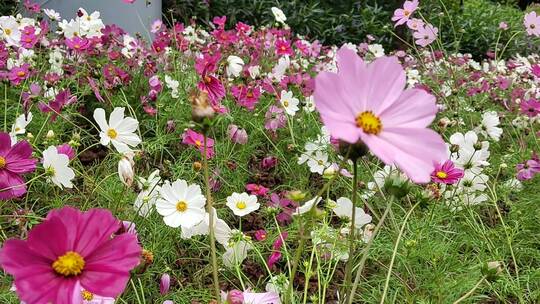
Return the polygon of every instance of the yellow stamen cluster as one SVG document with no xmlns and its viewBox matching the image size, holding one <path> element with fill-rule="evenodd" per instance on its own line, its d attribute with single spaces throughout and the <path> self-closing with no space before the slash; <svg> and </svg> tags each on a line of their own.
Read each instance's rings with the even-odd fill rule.
<svg viewBox="0 0 540 304">
<path fill-rule="evenodd" d="M 438 171 L 437 173 L 436 171 L 436 176 L 439 178 L 444 179 L 448 177 L 448 174 L 446 172 L 442 171 Z"/>
<path fill-rule="evenodd" d="M 358 127 L 362 129 L 365 133 L 369 134 L 373 134 L 376 135 L 380 133 L 382 129 L 382 124 L 380 118 L 375 115 L 372 111 L 365 111 L 361 113 L 356 117 L 356 123 Z"/>
<path fill-rule="evenodd" d="M 65 276 L 65 277 L 74 276 L 81 274 L 85 266 L 85 262 L 82 256 L 77 253 L 73 251 L 70 251 L 65 254 L 61 256 L 55 261 L 53 262 L 52 267 L 57 274 Z"/>
<path fill-rule="evenodd" d="M 111 130 L 110 128 L 107 132 L 108 137 L 112 138 L 110 139 L 115 139 L 118 135 L 117 131 L 111 128 Z"/>
<path fill-rule="evenodd" d="M 245 202 L 241 201 L 240 201 L 236 203 L 236 207 L 241 210 L 245 209 L 247 206 Z"/>
<path fill-rule="evenodd" d="M 0 169 L 2 169 L 6 167 L 7 163 L 6 159 L 4 157 L 0 156 Z"/>
<path fill-rule="evenodd" d="M 94 296 L 91 292 L 84 290 L 82 292 L 82 298 L 87 301 L 89 301 L 93 300 Z"/>
<path fill-rule="evenodd" d="M 177 211 L 181 212 L 185 212 L 186 211 L 188 207 L 186 202 L 184 201 L 178 201 L 176 205 L 176 207 Z"/>
</svg>

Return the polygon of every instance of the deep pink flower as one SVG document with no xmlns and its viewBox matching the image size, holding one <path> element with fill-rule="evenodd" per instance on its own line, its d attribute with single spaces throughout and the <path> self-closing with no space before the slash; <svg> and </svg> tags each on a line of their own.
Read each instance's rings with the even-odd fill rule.
<svg viewBox="0 0 540 304">
<path fill-rule="evenodd" d="M 76 52 L 82 52 L 89 48 L 90 44 L 88 39 L 86 38 L 82 38 L 78 36 L 74 36 L 73 38 L 64 40 L 67 47 Z"/>
<path fill-rule="evenodd" d="M 316 77 L 315 102 L 323 122 L 330 132 L 332 136 L 349 143 L 363 142 L 378 157 L 386 164 L 395 164 L 415 182 L 426 183 L 430 181 L 430 175 L 434 167 L 433 163 L 445 157 L 446 146 L 440 135 L 427 127 L 433 120 L 438 110 L 433 95 L 418 89 L 405 89 L 406 83 L 405 71 L 396 57 L 380 57 L 368 65 L 353 51 L 343 47 L 338 52 L 338 73 L 322 72 Z"/>
<path fill-rule="evenodd" d="M 51 211 L 42 223 L 32 228 L 26 240 L 11 239 L 5 242 L 0 252 L 0 265 L 5 271 L 13 276 L 19 298 L 29 304 L 42 303 L 69 304 L 82 302 L 81 287 L 92 293 L 107 297 L 115 297 L 122 293 L 130 276 L 130 271 L 138 264 L 141 251 L 136 235 L 127 233 L 112 237 L 121 226 L 121 221 L 117 220 L 107 209 L 92 209 L 84 213 L 70 206 Z"/>
<path fill-rule="evenodd" d="M 271 268 L 281 259 L 282 255 L 280 251 L 273 251 L 269 257 L 267 263 L 268 267 Z"/>
<path fill-rule="evenodd" d="M 211 75 L 203 75 L 197 86 L 199 90 L 208 92 L 208 95 L 213 107 L 217 107 L 225 95 L 225 89 L 222 83 L 215 77 Z"/>
<path fill-rule="evenodd" d="M 25 0 L 24 2 L 24 6 L 29 12 L 36 13 L 40 13 L 40 5 L 37 3 L 32 2 L 29 0 Z"/>
<path fill-rule="evenodd" d="M 432 181 L 438 183 L 451 184 L 455 184 L 460 179 L 464 176 L 464 172 L 461 168 L 456 168 L 454 164 L 451 160 L 446 160 L 443 164 L 439 163 L 436 163 L 435 168 L 431 175 Z"/>
<path fill-rule="evenodd" d="M 18 67 L 14 67 L 9 71 L 8 78 L 13 85 L 18 85 L 28 78 L 30 75 L 29 69 L 30 65 L 26 63 L 21 66 Z"/>
<path fill-rule="evenodd" d="M 540 37 L 540 16 L 537 15 L 535 11 L 532 11 L 525 15 L 524 20 L 524 25 L 526 29 L 528 35 L 533 35 L 539 37 Z"/>
<path fill-rule="evenodd" d="M 266 239 L 267 237 L 267 232 L 265 230 L 261 229 L 262 230 L 257 230 L 254 235 L 256 240 L 258 241 L 262 241 Z"/>
<path fill-rule="evenodd" d="M 37 42 L 38 41 L 38 37 L 35 33 L 35 28 L 32 26 L 27 26 L 22 30 L 21 37 L 21 46 L 27 49 L 32 49 Z"/>
<path fill-rule="evenodd" d="M 26 191 L 26 187 L 24 179 L 22 177 L 23 174 L 33 172 L 36 167 L 36 160 L 31 157 L 32 153 L 32 147 L 27 141 L 23 140 L 18 142 L 12 146 L 11 138 L 8 133 L 0 132 L 0 199 L 5 200 L 22 196 Z"/>
<path fill-rule="evenodd" d="M 398 26 L 406 23 L 418 7 L 419 2 L 417 1 L 419 0 L 414 0 L 412 1 L 405 1 L 403 5 L 403 8 L 395 9 L 393 17 L 390 19 L 395 22 L 395 26 Z"/>
<path fill-rule="evenodd" d="M 236 99 L 238 105 L 246 108 L 249 110 L 253 110 L 258 102 L 261 95 L 261 89 L 257 86 L 252 86 L 254 87 L 248 86 L 241 85 L 237 86 L 231 86 L 231 93 Z"/>
<path fill-rule="evenodd" d="M 540 64 L 535 64 L 531 66 L 531 73 L 538 78 L 540 78 Z"/>
<path fill-rule="evenodd" d="M 264 158 L 263 159 L 261 162 L 261 168 L 265 170 L 268 170 L 275 167 L 277 165 L 278 161 L 279 160 L 275 157 L 273 156 L 269 156 Z"/>
<path fill-rule="evenodd" d="M 61 112 L 64 106 L 72 104 L 77 101 L 77 97 L 74 95 L 72 95 L 69 89 L 65 89 L 58 93 L 55 97 L 55 99 L 47 104 L 40 102 L 37 107 L 44 113 L 51 113 L 50 117 L 52 121 L 55 121 L 57 117 Z"/>
<path fill-rule="evenodd" d="M 291 56 L 293 55 L 293 51 L 292 50 L 290 41 L 283 39 L 277 39 L 275 43 L 276 54 L 280 56 L 286 55 Z"/>
<path fill-rule="evenodd" d="M 520 107 L 522 114 L 523 114 L 529 117 L 535 117 L 540 114 L 540 101 L 539 101 L 535 99 L 530 99 L 521 102 Z"/>
<path fill-rule="evenodd" d="M 202 153 L 204 153 L 205 149 L 204 144 L 204 135 L 196 132 L 190 129 L 189 129 L 182 135 L 183 139 L 181 143 L 193 146 Z M 214 155 L 214 140 L 210 138 L 207 138 L 207 143 L 206 154 L 208 158 L 212 158 Z"/>
<path fill-rule="evenodd" d="M 245 187 L 249 194 L 252 194 L 258 196 L 264 196 L 268 193 L 269 189 L 261 185 L 255 184 L 247 184 Z"/>
<path fill-rule="evenodd" d="M 75 152 L 73 148 L 67 143 L 65 143 L 56 147 L 59 154 L 63 154 L 67 156 L 68 156 L 69 160 L 71 160 L 75 158 Z"/>
<path fill-rule="evenodd" d="M 415 40 L 416 44 L 421 45 L 419 46 L 425 47 L 432 43 L 432 42 L 436 40 L 438 32 L 438 28 L 430 24 L 429 24 L 419 27 L 417 31 L 413 33 L 413 37 L 417 40 Z"/>
</svg>

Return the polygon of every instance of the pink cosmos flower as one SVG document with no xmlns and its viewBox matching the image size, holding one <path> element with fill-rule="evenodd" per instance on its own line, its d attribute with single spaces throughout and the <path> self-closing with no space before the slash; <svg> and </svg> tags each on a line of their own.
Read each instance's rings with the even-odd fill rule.
<svg viewBox="0 0 540 304">
<path fill-rule="evenodd" d="M 524 16 L 524 25 L 526 29 L 528 35 L 533 35 L 539 37 L 540 37 L 540 16 L 537 15 L 535 11 L 532 11 Z"/>
<path fill-rule="evenodd" d="M 204 144 L 204 135 L 196 132 L 190 129 L 189 129 L 182 135 L 183 139 L 181 143 L 193 146 L 202 153 L 204 153 L 205 149 Z M 212 158 L 214 155 L 214 140 L 210 138 L 207 138 L 207 142 L 206 155 L 208 158 Z"/>
<path fill-rule="evenodd" d="M 419 2 L 418 0 L 415 0 L 411 1 L 405 1 L 403 5 L 403 8 L 396 9 L 393 16 L 391 20 L 395 22 L 395 26 L 398 26 L 406 23 L 418 7 Z"/>
<path fill-rule="evenodd" d="M 450 184 L 454 184 L 461 179 L 464 175 L 464 171 L 461 169 L 455 167 L 454 163 L 450 160 L 446 160 L 443 164 L 437 163 L 434 170 L 431 175 L 432 181 L 438 183 Z"/>
<path fill-rule="evenodd" d="M 217 107 L 225 95 L 225 89 L 222 83 L 215 76 L 209 75 L 203 75 L 197 86 L 199 90 L 208 92 L 208 95 L 213 107 Z"/>
<path fill-rule="evenodd" d="M 107 209 L 92 209 L 84 213 L 70 206 L 50 211 L 45 221 L 30 230 L 27 240 L 12 239 L 5 242 L 0 252 L 0 265 L 5 271 L 13 276 L 19 298 L 28 304 L 43 303 L 68 304 L 82 302 L 81 287 L 92 293 L 107 297 L 115 297 L 122 293 L 130 276 L 130 271 L 138 264 L 141 250 L 135 234 L 126 233 L 112 237 L 121 226 L 121 221 L 117 220 Z"/>
<path fill-rule="evenodd" d="M 424 26 L 425 24 L 423 20 L 415 18 L 412 18 L 407 21 L 407 27 L 412 30 L 415 31 L 416 31 Z"/>
<path fill-rule="evenodd" d="M 502 21 L 501 23 L 500 21 L 499 28 L 499 29 L 503 30 L 507 30 L 508 28 L 508 24 L 506 22 Z"/>
<path fill-rule="evenodd" d="M 413 36 L 416 40 L 415 39 L 416 44 L 421 45 L 419 46 L 425 47 L 432 43 L 432 42 L 436 40 L 438 32 L 438 28 L 430 24 L 428 24 L 421 27 L 415 32 L 414 31 Z"/>
<path fill-rule="evenodd" d="M 89 48 L 90 44 L 89 40 L 86 38 L 82 38 L 78 36 L 74 36 L 73 38 L 64 40 L 67 47 L 76 52 L 82 52 Z"/>
<path fill-rule="evenodd" d="M 73 148 L 67 143 L 65 143 L 56 147 L 59 154 L 63 154 L 67 156 L 68 156 L 69 160 L 71 160 L 75 158 L 75 152 Z"/>
<path fill-rule="evenodd" d="M 249 289 L 243 292 L 239 290 L 232 290 L 228 292 L 221 292 L 221 296 L 222 302 L 229 304 L 281 304 L 280 297 L 278 293 L 274 292 L 256 293 L 252 292 Z"/>
<path fill-rule="evenodd" d="M 281 259 L 282 255 L 280 251 L 275 251 L 273 252 L 272 252 L 268 259 L 267 264 L 269 268 L 271 268 Z"/>
<path fill-rule="evenodd" d="M 0 201 L 22 196 L 26 191 L 26 187 L 24 179 L 22 177 L 23 174 L 33 172 L 36 167 L 36 159 L 31 158 L 32 152 L 32 147 L 27 141 L 23 140 L 18 142 L 12 146 L 11 138 L 8 133 L 0 132 Z"/>
<path fill-rule="evenodd" d="M 275 43 L 276 54 L 280 56 L 285 55 L 292 56 L 293 54 L 290 41 L 283 39 L 277 39 Z"/>
<path fill-rule="evenodd" d="M 240 85 L 236 86 L 231 86 L 231 93 L 236 99 L 238 105 L 246 108 L 249 110 L 253 110 L 258 102 L 261 95 L 260 87 L 256 86 L 249 86 Z"/>
<path fill-rule="evenodd" d="M 540 78 L 540 64 L 535 64 L 531 66 L 531 72 L 535 77 Z"/>
<path fill-rule="evenodd" d="M 265 230 L 261 229 L 256 231 L 254 236 L 257 241 L 262 241 L 266 239 L 267 237 L 267 232 Z"/>
<path fill-rule="evenodd" d="M 248 136 L 246 130 L 240 128 L 236 125 L 232 124 L 228 126 L 227 131 L 228 137 L 230 138 L 233 143 L 240 144 L 246 144 L 248 140 Z"/>
<path fill-rule="evenodd" d="M 255 184 L 247 184 L 245 187 L 249 194 L 252 194 L 258 196 L 266 196 L 269 190 L 269 189 L 261 185 Z"/>
<path fill-rule="evenodd" d="M 528 160 L 524 163 L 518 164 L 516 167 L 517 171 L 518 171 L 517 175 L 517 179 L 521 181 L 532 179 L 538 173 L 540 173 L 540 163 L 536 158 L 535 160 L 533 156 L 533 159 Z"/>
<path fill-rule="evenodd" d="M 17 67 L 14 67 L 9 71 L 8 78 L 13 85 L 18 85 L 28 78 L 30 75 L 29 69 L 30 65 L 26 63 L 21 66 Z"/>
<path fill-rule="evenodd" d="M 343 47 L 337 52 L 338 66 L 338 73 L 322 72 L 316 77 L 315 102 L 323 122 L 330 132 L 332 136 L 349 143 L 364 142 L 370 150 L 386 164 L 395 164 L 416 183 L 426 183 L 430 181 L 430 175 L 434 168 L 433 164 L 446 156 L 446 146 L 440 135 L 426 127 L 434 120 L 437 109 L 434 96 L 421 89 L 405 89 L 406 83 L 405 72 L 396 57 L 380 57 L 368 65 L 353 51 Z"/>
<path fill-rule="evenodd" d="M 57 117 L 61 112 L 64 106 L 72 104 L 77 101 L 77 97 L 71 94 L 69 88 L 64 90 L 63 90 L 56 95 L 54 100 L 46 104 L 42 102 L 38 103 L 38 108 L 44 113 L 51 113 L 50 117 L 51 121 L 55 121 Z"/>
<path fill-rule="evenodd" d="M 525 115 L 529 117 L 535 117 L 540 114 L 540 101 L 539 101 L 535 99 L 528 99 L 530 100 L 522 101 L 520 105 L 521 112 Z"/>
</svg>

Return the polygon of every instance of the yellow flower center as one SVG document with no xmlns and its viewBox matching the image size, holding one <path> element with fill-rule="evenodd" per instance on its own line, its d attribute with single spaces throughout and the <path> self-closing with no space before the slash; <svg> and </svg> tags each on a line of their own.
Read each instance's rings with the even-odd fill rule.
<svg viewBox="0 0 540 304">
<path fill-rule="evenodd" d="M 317 163 L 318 161 L 318 165 L 322 166 L 324 164 L 323 160 L 318 160 Z"/>
<path fill-rule="evenodd" d="M 2 169 L 6 167 L 7 162 L 5 158 L 1 156 L 0 157 L 0 169 Z"/>
<path fill-rule="evenodd" d="M 410 12 L 408 10 L 404 10 L 404 14 L 405 16 L 409 16 L 410 14 Z"/>
<path fill-rule="evenodd" d="M 17 76 L 22 77 L 23 77 L 27 74 L 23 71 L 19 71 L 18 73 L 17 71 Z"/>
<path fill-rule="evenodd" d="M 108 137 L 112 138 L 110 139 L 115 139 L 118 135 L 117 131 L 111 128 L 111 130 L 110 128 L 107 132 Z"/>
<path fill-rule="evenodd" d="M 284 107 L 288 107 L 289 106 L 289 102 L 287 100 L 283 101 L 283 103 Z"/>
<path fill-rule="evenodd" d="M 364 132 L 368 134 L 372 134 L 376 135 L 380 133 L 382 129 L 382 124 L 380 118 L 375 115 L 374 115 L 372 111 L 365 111 L 361 113 L 356 117 L 356 123 L 358 127 L 363 129 Z"/>
<path fill-rule="evenodd" d="M 4 33 L 8 36 L 10 36 L 12 34 L 12 30 L 8 28 L 6 29 L 4 29 Z"/>
<path fill-rule="evenodd" d="M 199 140 L 195 140 L 195 145 L 198 147 L 202 146 L 202 142 Z"/>
<path fill-rule="evenodd" d="M 185 212 L 187 210 L 187 206 L 188 207 L 186 202 L 184 201 L 178 201 L 176 205 L 176 207 L 177 211 L 181 212 Z"/>
<path fill-rule="evenodd" d="M 78 275 L 82 273 L 85 265 L 85 262 L 82 256 L 75 252 L 70 251 L 65 254 L 61 256 L 55 261 L 53 262 L 52 267 L 57 274 L 65 276 L 65 277 Z"/>
<path fill-rule="evenodd" d="M 84 290 L 82 292 L 82 298 L 87 301 L 89 301 L 93 300 L 94 296 L 91 292 Z"/>
<path fill-rule="evenodd" d="M 245 209 L 246 207 L 246 203 L 242 201 L 240 201 L 236 203 L 236 207 L 241 210 Z"/>
<path fill-rule="evenodd" d="M 438 171 L 436 174 L 437 177 L 443 179 L 447 178 L 448 176 L 448 174 L 447 173 L 442 171 Z"/>
</svg>

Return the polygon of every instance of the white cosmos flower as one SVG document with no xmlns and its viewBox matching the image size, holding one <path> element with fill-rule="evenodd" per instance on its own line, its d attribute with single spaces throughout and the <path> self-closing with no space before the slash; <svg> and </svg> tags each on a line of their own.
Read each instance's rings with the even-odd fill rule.
<svg viewBox="0 0 540 304">
<path fill-rule="evenodd" d="M 305 104 L 303 108 L 305 112 L 311 113 L 311 112 L 315 111 L 315 107 L 314 98 L 313 96 L 310 96 L 305 98 Z"/>
<path fill-rule="evenodd" d="M 159 175 L 159 170 L 154 170 L 147 179 L 140 177 L 138 178 L 137 183 L 139 188 L 142 189 L 138 195 L 134 203 L 134 208 L 140 216 L 147 217 L 150 215 L 156 202 L 159 197 L 160 186 L 158 185 L 162 178 Z"/>
<path fill-rule="evenodd" d="M 280 102 L 283 107 L 288 115 L 294 116 L 295 114 L 299 109 L 298 104 L 299 104 L 299 100 L 297 98 L 293 97 L 293 95 L 292 91 L 288 91 L 282 90 L 281 95 Z"/>
<path fill-rule="evenodd" d="M 243 60 L 239 57 L 237 56 L 232 55 L 228 56 L 227 61 L 228 65 L 226 71 L 228 77 L 232 76 L 236 77 L 240 76 L 241 73 L 243 69 L 244 64 Z"/>
<path fill-rule="evenodd" d="M 451 136 L 449 140 L 451 144 L 459 146 L 460 150 L 465 149 L 470 150 L 474 150 L 474 145 L 478 142 L 478 138 L 477 134 L 473 131 L 468 131 L 467 133 L 463 134 L 459 132 L 455 133 Z"/>
<path fill-rule="evenodd" d="M 225 247 L 229 246 L 229 242 L 231 237 L 234 231 L 229 227 L 225 221 L 217 217 L 216 211 L 213 207 L 215 225 L 214 223 L 214 229 L 216 241 Z M 208 211 L 206 212 L 203 221 L 196 225 L 190 228 L 183 227 L 182 230 L 181 237 L 184 239 L 189 239 L 194 236 L 201 235 L 208 235 L 209 233 L 210 220 Z"/>
<path fill-rule="evenodd" d="M 141 143 L 141 140 L 135 132 L 137 130 L 139 123 L 136 119 L 129 117 L 124 117 L 124 112 L 125 108 L 121 107 L 116 107 L 111 114 L 108 122 L 106 121 L 105 114 L 105 110 L 102 108 L 97 108 L 94 112 L 93 116 L 97 123 L 100 129 L 100 143 L 105 146 L 108 146 L 111 142 L 118 152 L 123 153 L 132 151 L 130 147 L 134 147 Z"/>
<path fill-rule="evenodd" d="M 287 56 L 284 56 L 280 57 L 277 64 L 268 75 L 269 78 L 274 80 L 274 82 L 280 82 L 283 78 L 285 74 L 291 63 L 290 62 L 290 58 Z"/>
<path fill-rule="evenodd" d="M 21 33 L 19 29 L 19 24 L 14 16 L 2 16 L 0 19 L 0 38 L 6 41 L 7 46 L 19 46 L 21 37 Z"/>
<path fill-rule="evenodd" d="M 276 21 L 276 22 L 284 24 L 287 19 L 287 18 L 281 9 L 280 9 L 276 7 L 272 7 L 271 10 L 273 14 Z"/>
<path fill-rule="evenodd" d="M 206 199 L 202 194 L 200 186 L 193 184 L 189 186 L 185 180 L 177 180 L 171 184 L 168 180 L 161 187 L 159 192 L 161 197 L 156 202 L 156 209 L 158 213 L 164 217 L 165 224 L 175 228 L 180 226 L 190 228 L 200 223 L 205 218 L 205 210 L 204 210 Z"/>
<path fill-rule="evenodd" d="M 52 9 L 43 9 L 43 11 L 51 21 L 60 21 L 61 17 L 59 13 Z"/>
<path fill-rule="evenodd" d="M 499 117 L 496 111 L 490 111 L 482 114 L 482 120 L 481 125 L 476 128 L 475 127 L 475 131 L 481 134 L 486 137 L 489 137 L 496 141 L 499 141 L 504 129 L 498 127 L 500 123 Z"/>
<path fill-rule="evenodd" d="M 179 98 L 179 82 L 168 75 L 165 76 L 165 81 L 167 88 L 171 90 L 171 97 L 174 98 Z"/>
<path fill-rule="evenodd" d="M 308 212 L 312 209 L 314 205 L 319 203 L 322 199 L 321 197 L 316 197 L 308 201 L 301 206 L 296 208 L 295 213 L 294 211 L 293 215 L 300 215 Z"/>
<path fill-rule="evenodd" d="M 328 154 L 324 152 L 320 151 L 316 151 L 314 155 L 313 155 L 308 159 L 307 163 L 311 172 L 316 173 L 322 175 L 325 169 L 329 167 L 330 165 L 328 161 Z"/>
<path fill-rule="evenodd" d="M 341 197 L 336 200 L 335 205 L 332 209 L 333 211 L 338 217 L 352 219 L 352 207 L 353 205 L 351 200 L 345 197 Z M 360 230 L 365 224 L 371 223 L 372 219 L 370 215 L 366 214 L 362 208 L 355 207 L 355 227 Z"/>
<path fill-rule="evenodd" d="M 257 201 L 257 197 L 254 195 L 250 195 L 244 192 L 240 194 L 235 192 L 228 196 L 226 205 L 232 210 L 234 214 L 241 217 L 259 209 L 260 205 Z"/>
<path fill-rule="evenodd" d="M 260 67 L 257 65 L 253 65 L 248 68 L 248 73 L 249 71 L 250 76 L 252 79 L 256 79 L 260 74 Z"/>
<path fill-rule="evenodd" d="M 31 121 L 32 121 L 33 115 L 30 111 L 27 116 L 24 114 L 22 114 L 16 118 L 15 122 L 12 126 L 12 128 L 10 134 L 12 144 L 13 146 L 16 142 L 16 136 L 18 135 L 25 134 L 26 132 L 26 128 Z"/>
<path fill-rule="evenodd" d="M 65 187 L 68 188 L 74 187 L 71 181 L 75 176 L 74 171 L 68 166 L 69 162 L 69 158 L 67 155 L 58 153 L 57 148 L 53 146 L 49 146 L 43 153 L 43 166 L 48 176 L 48 179 L 61 188 Z"/>
<path fill-rule="evenodd" d="M 368 49 L 376 58 L 381 57 L 385 55 L 385 51 L 382 45 L 378 44 L 370 44 L 369 46 L 368 44 Z"/>
</svg>

